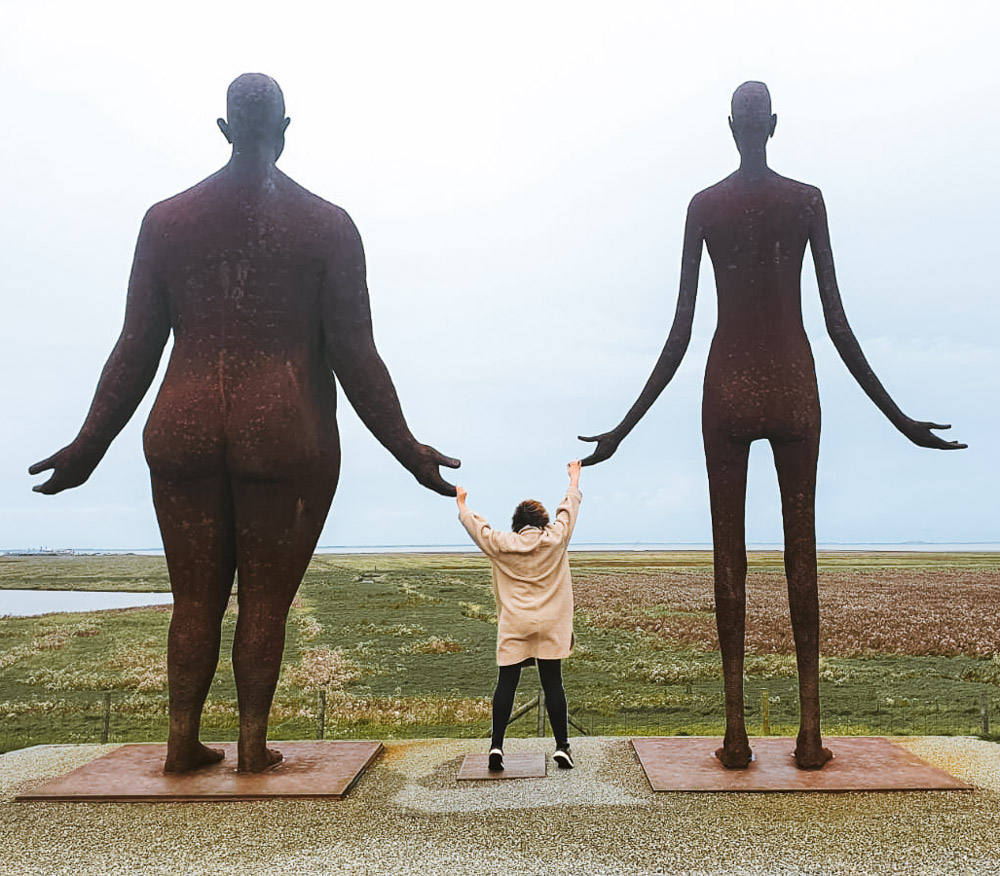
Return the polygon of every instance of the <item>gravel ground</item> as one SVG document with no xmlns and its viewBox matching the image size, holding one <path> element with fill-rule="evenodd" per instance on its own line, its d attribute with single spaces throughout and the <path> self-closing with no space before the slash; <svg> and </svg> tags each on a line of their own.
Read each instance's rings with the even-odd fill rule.
<svg viewBox="0 0 1000 876">
<path fill-rule="evenodd" d="M 7 874 L 337 874 L 467 874 L 693 874 L 997 874 L 1000 870 L 1000 746 L 971 738 L 929 738 L 898 740 L 920 756 L 977 786 L 975 791 L 820 794 L 653 794 L 625 738 L 574 739 L 578 769 L 561 772 L 550 763 L 548 778 L 484 783 L 454 781 L 463 754 L 483 748 L 480 740 L 428 740 L 386 743 L 386 751 L 344 800 L 174 804 L 12 803 L 13 795 L 86 762 L 115 746 L 46 746 L 0 755 L 0 872 Z M 510 751 L 551 750 L 546 740 L 512 740 Z"/>
</svg>

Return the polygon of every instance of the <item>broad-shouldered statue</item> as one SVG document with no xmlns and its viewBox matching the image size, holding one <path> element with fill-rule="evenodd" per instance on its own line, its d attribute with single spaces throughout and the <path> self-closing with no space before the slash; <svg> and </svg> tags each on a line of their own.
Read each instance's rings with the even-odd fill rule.
<svg viewBox="0 0 1000 876">
<path fill-rule="evenodd" d="M 678 305 L 666 343 L 640 396 L 618 427 L 605 434 L 581 439 L 598 443 L 584 466 L 609 458 L 674 376 L 690 339 L 703 242 L 714 266 L 719 316 L 705 371 L 702 424 L 709 483 L 713 533 L 716 618 L 724 670 L 726 722 L 724 745 L 715 753 L 727 768 L 746 769 L 752 758 L 744 717 L 743 680 L 746 597 L 745 495 L 750 444 L 757 439 L 770 441 L 777 473 L 784 526 L 784 559 L 798 668 L 801 722 L 794 755 L 799 768 L 820 769 L 832 755 L 821 740 L 819 692 L 819 629 L 815 521 L 815 492 L 820 426 L 820 408 L 813 357 L 802 322 L 800 278 L 806 244 L 811 247 L 826 324 L 834 346 L 861 387 L 900 432 L 921 447 L 958 450 L 966 445 L 943 440 L 931 430 L 950 427 L 911 419 L 898 408 L 870 368 L 846 319 L 837 284 L 824 202 L 819 189 L 778 175 L 766 165 L 766 144 L 777 126 L 766 85 L 747 81 L 733 93 L 730 127 L 741 157 L 740 169 L 691 199 L 685 226 Z"/>
<path fill-rule="evenodd" d="M 218 662 L 221 624 L 236 575 L 239 612 L 232 657 L 239 705 L 238 770 L 256 773 L 280 761 L 281 754 L 266 747 L 267 720 L 280 670 L 287 612 L 317 543 L 336 489 L 341 462 L 336 415 L 336 378 L 369 431 L 425 486 L 447 496 L 456 494 L 438 468 L 460 463 L 417 441 L 407 427 L 393 384 L 374 344 L 361 238 L 347 213 L 304 189 L 276 168 L 288 124 L 282 92 L 273 78 L 245 73 L 228 87 L 226 119 L 218 123 L 233 152 L 223 169 L 184 192 L 151 207 L 141 225 L 128 288 L 124 328 L 103 371 L 84 425 L 72 444 L 29 469 L 32 474 L 51 469 L 53 475 L 34 490 L 52 494 L 84 483 L 148 391 L 170 333 L 175 338 L 166 373 L 144 430 L 144 446 L 174 599 L 168 642 L 169 734 L 165 771 L 187 772 L 222 759 L 222 753 L 199 742 L 201 712 Z"/>
</svg>

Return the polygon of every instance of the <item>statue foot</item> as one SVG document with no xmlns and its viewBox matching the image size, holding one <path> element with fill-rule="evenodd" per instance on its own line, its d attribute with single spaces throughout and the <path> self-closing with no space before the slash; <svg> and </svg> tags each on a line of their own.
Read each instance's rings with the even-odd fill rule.
<svg viewBox="0 0 1000 876">
<path fill-rule="evenodd" d="M 814 742 L 809 743 L 798 740 L 794 755 L 796 765 L 800 770 L 820 770 L 833 756 L 832 752 L 821 745 L 818 739 Z"/>
<path fill-rule="evenodd" d="M 742 745 L 725 745 L 715 751 L 714 755 L 726 769 L 737 770 L 747 769 L 749 765 L 754 759 L 752 751 L 747 743 Z"/>
<path fill-rule="evenodd" d="M 210 748 L 197 741 L 194 746 L 182 748 L 178 746 L 168 746 L 168 751 L 164 766 L 164 773 L 188 773 L 219 762 L 224 758 L 224 750 Z"/>
<path fill-rule="evenodd" d="M 275 766 L 283 760 L 283 755 L 277 750 L 264 747 L 258 752 L 251 754 L 239 753 L 238 772 L 245 773 L 259 773 Z"/>
</svg>

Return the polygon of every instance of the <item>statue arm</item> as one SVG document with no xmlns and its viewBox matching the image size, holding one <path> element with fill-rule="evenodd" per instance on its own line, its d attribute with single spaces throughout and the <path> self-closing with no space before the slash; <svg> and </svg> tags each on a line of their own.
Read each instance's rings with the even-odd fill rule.
<svg viewBox="0 0 1000 876">
<path fill-rule="evenodd" d="M 954 441 L 946 441 L 931 430 L 947 429 L 951 426 L 927 421 L 916 421 L 905 415 L 892 399 L 868 363 L 846 317 L 836 278 L 825 205 L 821 193 L 817 190 L 812 206 L 810 242 L 827 329 L 837 351 L 852 375 L 867 395 L 898 430 L 914 443 L 920 446 L 938 449 L 964 449 L 967 445 Z"/>
<path fill-rule="evenodd" d="M 123 329 L 103 369 L 89 411 L 78 435 L 70 445 L 28 468 L 31 475 L 54 470 L 48 481 L 33 488 L 36 492 L 51 494 L 80 485 L 88 479 L 114 440 L 130 419 L 153 381 L 170 331 L 170 322 L 166 299 L 155 275 L 150 213 L 141 225 L 129 281 Z"/>
<path fill-rule="evenodd" d="M 594 436 L 579 436 L 580 440 L 598 443 L 594 451 L 582 461 L 582 465 L 592 465 L 610 458 L 623 440 L 646 413 L 673 377 L 687 349 L 691 336 L 704 235 L 695 200 L 689 206 L 684 235 L 679 294 L 674 319 L 666 341 L 652 372 L 638 398 L 619 425 L 609 432 Z"/>
<path fill-rule="evenodd" d="M 361 420 L 374 436 L 422 485 L 443 495 L 455 496 L 455 487 L 440 477 L 439 466 L 458 468 L 461 461 L 443 455 L 432 447 L 419 443 L 409 429 L 390 375 L 376 348 L 373 335 L 363 246 L 356 228 L 347 214 L 341 214 L 334 247 L 328 260 L 323 317 L 324 338 L 328 362 Z"/>
</svg>

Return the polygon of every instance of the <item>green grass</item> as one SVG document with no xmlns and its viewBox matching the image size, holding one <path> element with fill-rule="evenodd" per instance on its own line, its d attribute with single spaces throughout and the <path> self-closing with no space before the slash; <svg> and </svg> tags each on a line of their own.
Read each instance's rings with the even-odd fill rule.
<svg viewBox="0 0 1000 876">
<path fill-rule="evenodd" d="M 495 678 L 495 623 L 488 562 L 474 555 L 325 555 L 313 559 L 289 618 L 283 673 L 271 719 L 271 738 L 311 738 L 316 734 L 317 692 L 332 664 L 337 675 L 328 692 L 327 735 L 341 737 L 482 736 L 488 729 L 488 700 Z M 168 608 L 0 619 L 0 750 L 47 742 L 92 742 L 101 738 L 104 691 L 112 695 L 111 738 L 116 741 L 164 740 L 167 732 L 165 655 Z M 598 627 L 584 612 L 577 612 L 575 654 L 563 666 L 573 716 L 589 731 L 605 734 L 650 733 L 721 734 L 723 727 L 721 664 L 717 653 L 675 647 L 646 633 Z M 970 734 L 979 730 L 979 698 L 985 690 L 993 707 L 1000 702 L 1000 659 L 885 655 L 822 661 L 822 698 L 826 733 Z M 129 556 L 0 558 L 0 586 L 43 589 L 168 590 L 163 558 Z M 747 660 L 745 689 L 750 733 L 760 730 L 761 690 L 768 691 L 771 733 L 794 734 L 798 717 L 794 658 L 783 655 L 751 655 Z M 705 571 L 712 559 L 706 552 L 575 554 L 571 561 L 576 575 Z M 996 568 L 997 556 L 979 554 L 825 554 L 820 568 Z M 237 616 L 232 610 L 225 615 L 221 663 L 210 693 L 203 725 L 206 739 L 236 738 L 235 688 L 229 656 Z M 752 554 L 751 569 L 780 569 L 779 554 Z M 535 695 L 538 680 L 530 669 L 523 676 L 519 703 Z M 534 734 L 534 715 L 512 725 L 511 735 Z M 652 604 L 642 610 L 655 618 L 675 613 L 668 605 Z"/>
<path fill-rule="evenodd" d="M 83 590 L 133 592 L 170 592 L 170 586 L 164 557 L 125 554 L 84 556 L 68 555 L 0 556 L 0 589 L 7 588 L 42 590 Z"/>
</svg>

